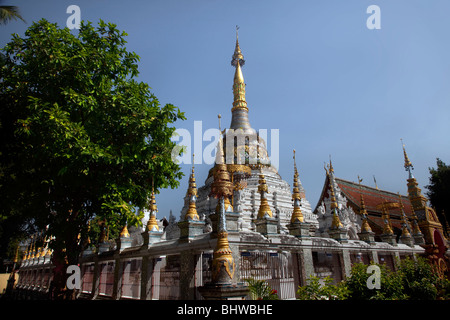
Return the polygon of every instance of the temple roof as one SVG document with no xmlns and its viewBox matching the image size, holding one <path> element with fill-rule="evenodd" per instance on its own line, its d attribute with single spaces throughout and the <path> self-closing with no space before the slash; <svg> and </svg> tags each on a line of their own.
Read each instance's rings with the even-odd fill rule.
<svg viewBox="0 0 450 320">
<path fill-rule="evenodd" d="M 363 194 L 365 205 L 367 212 L 369 225 L 376 234 L 381 234 L 383 229 L 382 212 L 381 206 L 383 202 L 388 207 L 388 211 L 395 234 L 401 234 L 401 213 L 400 198 L 403 205 L 403 209 L 406 215 L 410 219 L 414 218 L 411 204 L 408 196 L 400 195 L 396 193 L 367 186 L 335 177 L 335 181 L 343 194 L 348 201 L 347 206 L 351 207 L 357 215 L 360 210 L 360 195 Z M 313 211 L 316 212 L 318 207 L 324 199 L 329 197 L 330 188 L 329 187 L 329 176 L 327 175 L 322 192 L 315 210 Z"/>
</svg>

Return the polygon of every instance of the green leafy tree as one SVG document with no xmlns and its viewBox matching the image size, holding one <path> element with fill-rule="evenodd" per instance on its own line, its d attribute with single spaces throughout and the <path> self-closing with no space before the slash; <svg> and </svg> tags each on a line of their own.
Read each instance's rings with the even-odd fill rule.
<svg viewBox="0 0 450 320">
<path fill-rule="evenodd" d="M 448 230 L 448 226 L 450 222 L 450 204 L 449 200 L 450 190 L 450 166 L 445 164 L 443 161 L 438 158 L 436 160 L 437 164 L 437 168 L 429 168 L 430 176 L 429 180 L 429 184 L 425 187 L 429 190 L 426 194 L 430 201 L 432 205 L 436 210 L 437 215 L 447 234 L 450 233 L 450 230 Z M 444 216 L 443 211 L 445 214 Z"/>
<path fill-rule="evenodd" d="M 155 189 L 177 187 L 182 174 L 178 165 L 171 160 L 171 152 L 175 145 L 170 139 L 175 129 L 171 124 L 186 117 L 179 109 L 169 103 L 162 107 L 146 83 L 137 81 L 139 56 L 126 50 L 125 32 L 120 32 L 114 24 L 99 21 L 98 28 L 83 22 L 77 35 L 44 19 L 30 26 L 23 38 L 14 33 L 11 41 L 2 50 L 6 59 L 1 67 L 0 92 L 0 132 L 2 137 L 0 145 L 0 219 L 5 227 L 17 214 L 55 238 L 49 245 L 54 249 L 53 262 L 56 266 L 55 280 L 58 288 L 65 285 L 65 263 L 76 264 L 86 238 L 89 220 L 101 221 L 111 234 L 117 234 L 124 225 L 138 225 L 153 185 Z"/>
</svg>

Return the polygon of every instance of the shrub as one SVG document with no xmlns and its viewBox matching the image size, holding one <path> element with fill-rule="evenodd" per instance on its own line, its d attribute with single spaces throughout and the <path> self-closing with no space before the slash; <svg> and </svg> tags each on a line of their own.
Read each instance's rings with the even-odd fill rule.
<svg viewBox="0 0 450 320">
<path fill-rule="evenodd" d="M 300 287 L 297 292 L 298 298 L 301 300 L 342 300 L 346 299 L 348 295 L 348 291 L 346 287 L 344 281 L 336 285 L 332 284 L 333 283 L 333 279 L 327 276 L 323 280 L 316 276 L 312 276 L 307 280 L 307 285 Z M 322 280 L 323 284 L 320 284 Z"/>
<path fill-rule="evenodd" d="M 267 282 L 268 281 L 262 280 L 258 280 L 251 278 L 247 278 L 249 279 L 245 279 L 249 286 L 250 293 L 253 300 L 278 300 L 278 298 L 277 291 L 272 289 Z"/>
</svg>

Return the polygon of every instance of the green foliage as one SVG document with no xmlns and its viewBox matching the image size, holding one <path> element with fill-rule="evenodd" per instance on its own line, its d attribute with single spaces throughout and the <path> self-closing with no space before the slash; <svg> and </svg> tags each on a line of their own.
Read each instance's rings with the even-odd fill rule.
<svg viewBox="0 0 450 320">
<path fill-rule="evenodd" d="M 439 282 L 439 278 L 425 258 L 417 257 L 416 260 L 409 258 L 400 261 L 398 267 L 405 293 L 409 299 L 416 300 L 435 300 L 437 297 Z"/>
<path fill-rule="evenodd" d="M 171 124 L 180 119 L 185 119 L 184 114 L 172 104 L 161 106 L 147 84 L 137 81 L 139 56 L 126 50 L 125 32 L 120 32 L 114 24 L 100 21 L 97 28 L 90 23 L 82 23 L 77 35 L 43 19 L 30 27 L 23 38 L 14 33 L 11 41 L 2 49 L 4 60 L 1 67 L 0 94 L 0 131 L 2 138 L 0 145 L 0 218 L 6 221 L 19 214 L 41 229 L 48 226 L 48 233 L 57 237 L 51 244 L 54 249 L 66 251 L 72 264 L 82 248 L 77 239 L 79 233 L 85 240 L 88 220 L 105 221 L 111 234 L 117 234 L 124 225 L 138 225 L 142 215 L 141 208 L 146 207 L 153 182 L 155 189 L 177 187 L 182 174 L 180 167 L 171 160 L 171 152 L 175 144 L 170 139 L 175 129 Z"/>
<path fill-rule="evenodd" d="M 19 8 L 16 6 L 6 6 L 2 5 L 1 7 L 0 5 L 0 25 L 2 24 L 6 24 L 12 20 L 16 20 L 19 19 L 25 22 L 24 18 L 20 15 Z"/>
<path fill-rule="evenodd" d="M 328 276 L 322 279 L 316 276 L 311 276 L 307 281 L 307 285 L 300 287 L 297 292 L 298 298 L 301 300 L 342 300 L 347 298 L 348 294 L 348 290 L 346 286 L 342 282 L 336 285 L 333 284 L 333 279 Z"/>
<path fill-rule="evenodd" d="M 430 202 L 435 209 L 439 219 L 444 228 L 446 228 L 446 222 L 450 224 L 450 203 L 448 200 L 448 196 L 450 193 L 450 165 L 446 165 L 443 161 L 438 158 L 436 160 L 437 164 L 437 168 L 429 168 L 430 176 L 429 181 L 429 185 L 425 186 L 428 190 L 426 194 L 430 201 Z M 445 216 L 442 213 L 444 210 Z M 445 231 L 450 232 L 450 229 Z"/>
<path fill-rule="evenodd" d="M 384 264 L 376 264 L 381 270 L 380 278 L 381 282 L 380 289 L 369 289 L 367 285 L 367 280 L 373 273 L 367 273 L 368 266 L 361 263 L 353 264 L 351 272 L 351 276 L 335 285 L 332 279 L 328 277 L 321 279 L 314 276 L 310 277 L 306 286 L 300 287 L 297 292 L 299 300 L 326 300 L 339 299 L 362 300 L 425 300 L 446 299 L 450 299 L 450 281 L 447 279 L 440 279 L 426 259 L 421 257 L 415 257 L 417 259 L 407 258 L 397 262 L 397 272 L 390 271 Z"/>
<path fill-rule="evenodd" d="M 271 288 L 267 282 L 268 281 L 262 280 L 258 280 L 251 278 L 247 278 L 249 279 L 245 279 L 245 280 L 248 284 L 249 289 L 253 300 L 278 300 L 278 298 L 277 291 L 272 289 Z"/>
</svg>

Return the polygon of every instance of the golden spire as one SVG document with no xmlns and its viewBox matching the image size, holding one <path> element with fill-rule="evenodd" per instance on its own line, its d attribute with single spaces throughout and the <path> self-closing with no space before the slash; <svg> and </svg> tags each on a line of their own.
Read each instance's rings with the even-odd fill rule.
<svg viewBox="0 0 450 320">
<path fill-rule="evenodd" d="M 27 249 L 24 256 L 23 260 L 27 260 L 30 259 L 31 255 L 31 251 L 33 238 L 33 234 L 31 237 L 30 243 L 27 247 Z"/>
<path fill-rule="evenodd" d="M 293 187 L 292 200 L 294 201 L 294 205 L 293 203 L 294 208 L 291 219 L 291 223 L 294 223 L 295 221 L 304 222 L 304 218 L 302 213 L 301 210 L 301 198 L 299 189 L 298 184 L 298 173 L 296 164 L 295 153 L 295 149 L 293 150 L 294 168 L 294 178 Z"/>
<path fill-rule="evenodd" d="M 411 235 L 408 229 L 410 228 L 406 215 L 404 211 L 404 207 L 400 193 L 398 193 L 400 206 L 401 211 L 402 229 L 402 236 L 410 237 Z"/>
<path fill-rule="evenodd" d="M 127 228 L 127 224 L 126 223 L 120 234 L 120 238 L 129 238 L 130 236 L 129 232 Z"/>
<path fill-rule="evenodd" d="M 35 240 L 34 236 L 33 234 L 32 241 L 30 255 L 29 254 L 29 259 L 31 259 L 35 258 L 35 244 L 36 238 Z"/>
<path fill-rule="evenodd" d="M 393 233 L 392 227 L 391 226 L 390 217 L 388 211 L 388 210 L 385 205 L 385 203 L 383 200 L 382 207 L 382 211 L 383 229 L 383 234 L 388 234 L 392 235 Z"/>
<path fill-rule="evenodd" d="M 330 202 L 331 200 L 330 207 L 333 215 L 331 229 L 339 229 L 343 227 L 343 226 L 339 218 L 338 211 L 338 205 L 335 197 L 334 186 L 334 181 L 332 181 L 332 176 L 331 174 L 329 175 L 330 189 Z M 330 173 L 334 172 L 331 162 L 331 158 L 330 161 L 330 168 L 329 166 Z"/>
<path fill-rule="evenodd" d="M 194 162 L 195 154 L 193 154 L 192 157 L 193 164 L 192 165 L 192 170 L 189 181 L 189 187 L 187 193 L 188 198 L 189 196 L 189 207 L 187 212 L 185 215 L 185 220 L 199 220 L 199 218 L 196 207 L 196 200 L 197 192 L 195 176 L 194 169 Z"/>
<path fill-rule="evenodd" d="M 219 214 L 219 222 L 216 247 L 213 253 L 212 270 L 212 276 L 213 282 L 218 283 L 230 283 L 234 276 L 235 266 L 234 259 L 232 255 L 232 251 L 229 246 L 227 229 L 226 228 L 226 220 L 225 209 L 224 196 L 219 198 L 219 212 L 216 214 Z"/>
<path fill-rule="evenodd" d="M 211 195 L 215 197 L 220 199 L 222 197 L 227 198 L 231 196 L 233 192 L 233 183 L 232 185 L 230 174 L 227 169 L 227 164 L 226 166 L 225 161 L 223 147 L 223 139 L 221 135 L 219 141 L 217 148 L 215 165 L 214 172 L 214 180 L 211 186 Z"/>
<path fill-rule="evenodd" d="M 261 198 L 260 206 L 259 208 L 257 217 L 259 218 L 257 219 L 261 219 L 267 216 L 271 218 L 272 218 L 273 215 L 267 200 L 266 195 L 268 193 L 268 186 L 267 186 L 265 178 L 263 174 L 260 174 L 259 184 L 258 189 L 259 194 L 260 192 Z"/>
<path fill-rule="evenodd" d="M 213 253 L 212 272 L 212 280 L 216 283 L 230 283 L 233 278 L 235 269 L 235 264 L 230 247 L 229 248 L 228 235 L 226 225 L 226 217 L 225 213 L 226 203 L 228 199 L 233 193 L 233 184 L 225 162 L 223 150 L 223 139 L 221 134 L 219 141 L 216 154 L 216 161 L 214 173 L 214 180 L 211 186 L 211 195 L 219 199 L 217 208 L 215 213 L 219 215 L 219 221 L 217 233 L 217 242 L 216 247 Z"/>
<path fill-rule="evenodd" d="M 150 205 L 149 210 L 150 208 L 150 214 L 148 222 L 147 221 L 146 231 L 159 231 L 159 227 L 156 220 L 156 212 L 158 212 L 156 202 L 154 189 L 153 185 L 153 181 L 152 183 L 152 191 Z"/>
<path fill-rule="evenodd" d="M 246 100 L 245 95 L 245 84 L 243 75 L 242 70 L 242 66 L 244 66 L 245 62 L 242 52 L 239 45 L 238 37 L 238 33 L 237 31 L 240 28 L 236 26 L 236 45 L 234 53 L 231 61 L 231 65 L 235 67 L 235 71 L 233 85 L 233 97 L 232 118 L 230 129 L 251 129 L 251 127 L 248 118 L 248 109 Z"/>
<path fill-rule="evenodd" d="M 232 57 L 231 64 L 236 68 L 234 78 L 233 91 L 234 99 L 232 112 L 233 111 L 240 108 L 248 111 L 247 104 L 245 97 L 245 84 L 244 79 L 241 68 L 245 63 L 239 44 L 238 37 L 238 31 L 239 27 L 236 25 L 236 45 L 234 53 Z"/>
<path fill-rule="evenodd" d="M 19 245 L 17 245 L 17 246 L 13 260 L 14 263 L 17 263 L 18 262 L 19 250 Z"/>
<path fill-rule="evenodd" d="M 372 232 L 372 230 L 368 222 L 368 216 L 364 201 L 364 199 L 362 193 L 361 183 L 363 179 L 360 178 L 358 174 L 358 181 L 360 189 L 360 212 L 359 212 L 362 218 L 362 220 L 361 231 L 366 232 Z"/>
<path fill-rule="evenodd" d="M 245 61 L 239 45 L 238 36 L 238 32 L 239 28 L 240 27 L 236 26 L 236 44 L 234 53 L 232 57 L 231 65 L 235 67 L 237 67 L 238 62 L 242 67 L 245 63 Z"/>
<path fill-rule="evenodd" d="M 405 144 L 404 144 L 402 139 L 400 139 L 402 143 L 402 145 L 404 156 L 404 162 L 405 160 L 404 166 L 406 171 L 408 171 L 409 175 L 409 179 L 413 178 L 412 172 L 411 172 L 414 168 L 406 152 L 405 148 Z"/>
<path fill-rule="evenodd" d="M 412 206 L 414 211 L 426 210 L 428 200 L 422 194 L 417 181 L 412 174 L 413 166 L 409 159 L 405 149 L 405 145 L 403 144 L 403 140 L 401 139 L 402 143 L 405 162 L 404 166 L 406 171 L 408 171 L 409 176 L 407 180 L 408 182 L 407 187 L 408 185 L 408 195 Z"/>
<path fill-rule="evenodd" d="M 334 169 L 332 165 L 331 156 L 330 154 L 329 156 L 329 160 L 330 158 L 329 163 L 329 170 L 330 174 L 333 173 L 334 175 Z"/>
</svg>

